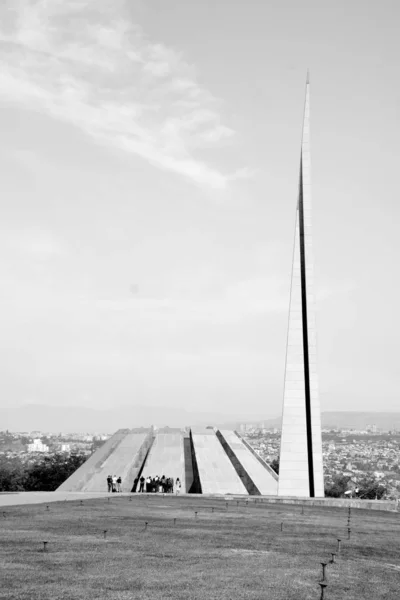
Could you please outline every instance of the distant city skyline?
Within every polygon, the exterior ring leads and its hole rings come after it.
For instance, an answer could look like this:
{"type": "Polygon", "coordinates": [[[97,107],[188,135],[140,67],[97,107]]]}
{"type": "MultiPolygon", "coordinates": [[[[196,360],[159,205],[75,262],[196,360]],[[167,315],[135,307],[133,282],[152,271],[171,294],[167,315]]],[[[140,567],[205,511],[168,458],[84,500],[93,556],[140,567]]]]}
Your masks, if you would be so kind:
{"type": "Polygon", "coordinates": [[[397,74],[400,45],[397,32],[400,7],[390,0],[375,5],[339,0],[329,8],[313,0],[290,4],[291,20],[287,19],[288,6],[222,0],[210,11],[208,4],[179,0],[129,3],[100,0],[37,2],[5,0],[0,8],[0,138],[2,218],[0,224],[0,409],[36,404],[107,409],[122,406],[154,406],[180,411],[272,417],[280,415],[282,407],[293,229],[296,207],[304,81],[308,67],[311,75],[311,145],[313,160],[313,220],[320,394],[321,410],[395,410],[399,404],[400,375],[398,357],[400,287],[397,273],[399,205],[398,161],[400,79],[397,74]]]}

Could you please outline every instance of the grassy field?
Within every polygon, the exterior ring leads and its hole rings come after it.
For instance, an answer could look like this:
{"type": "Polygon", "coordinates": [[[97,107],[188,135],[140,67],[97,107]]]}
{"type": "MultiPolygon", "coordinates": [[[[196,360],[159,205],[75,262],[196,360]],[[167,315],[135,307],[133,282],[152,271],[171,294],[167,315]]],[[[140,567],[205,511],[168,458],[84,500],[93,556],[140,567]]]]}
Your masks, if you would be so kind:
{"type": "Polygon", "coordinates": [[[69,502],[25,506],[8,507],[0,515],[0,555],[1,567],[0,598],[24,600],[155,599],[185,599],[252,600],[271,599],[300,600],[320,598],[321,562],[327,562],[325,600],[377,599],[398,600],[400,596],[400,515],[375,511],[351,510],[351,539],[347,539],[348,509],[324,508],[304,508],[297,506],[279,506],[232,500],[214,499],[187,497],[133,495],[131,501],[128,496],[69,502]],[[341,538],[341,549],[333,564],[331,552],[337,552],[337,538],[341,538]],[[47,541],[47,552],[43,551],[43,541],[47,541]]]}

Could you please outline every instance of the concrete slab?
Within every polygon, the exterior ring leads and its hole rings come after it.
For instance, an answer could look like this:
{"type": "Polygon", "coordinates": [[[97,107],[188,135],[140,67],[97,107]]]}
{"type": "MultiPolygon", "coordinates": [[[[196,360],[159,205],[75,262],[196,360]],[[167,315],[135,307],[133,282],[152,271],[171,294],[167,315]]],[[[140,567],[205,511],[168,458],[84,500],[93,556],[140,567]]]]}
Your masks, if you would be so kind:
{"type": "Polygon", "coordinates": [[[110,450],[102,453],[101,448],[68,479],[56,490],[63,492],[67,491],[72,492],[78,491],[83,492],[107,492],[107,475],[122,477],[122,492],[130,492],[133,486],[133,481],[141,468],[147,452],[152,442],[152,433],[149,429],[139,433],[129,431],[120,436],[110,450]]]}
{"type": "Polygon", "coordinates": [[[192,438],[195,451],[197,464],[201,486],[203,494],[241,494],[248,495],[247,491],[240,478],[236,472],[230,460],[226,454],[214,431],[210,429],[201,430],[197,429],[192,429],[192,438]]]}
{"type": "MultiPolygon", "coordinates": [[[[86,460],[84,464],[71,475],[58,489],[60,491],[67,491],[71,492],[76,491],[82,491],[88,482],[102,466],[102,465],[126,435],[129,430],[121,429],[114,434],[93,454],[86,460]]],[[[106,490],[103,483],[101,490],[107,491],[106,490]]]]}
{"type": "Polygon", "coordinates": [[[174,483],[179,476],[182,485],[180,493],[186,493],[185,480],[184,439],[182,432],[164,433],[157,432],[155,439],[143,469],[142,475],[146,478],[149,476],[154,477],[158,475],[160,478],[164,475],[167,477],[173,477],[174,483]]]}
{"type": "Polygon", "coordinates": [[[262,495],[277,495],[278,489],[278,481],[258,459],[251,452],[245,445],[235,432],[231,430],[220,430],[225,440],[236,456],[242,466],[262,495]]]}

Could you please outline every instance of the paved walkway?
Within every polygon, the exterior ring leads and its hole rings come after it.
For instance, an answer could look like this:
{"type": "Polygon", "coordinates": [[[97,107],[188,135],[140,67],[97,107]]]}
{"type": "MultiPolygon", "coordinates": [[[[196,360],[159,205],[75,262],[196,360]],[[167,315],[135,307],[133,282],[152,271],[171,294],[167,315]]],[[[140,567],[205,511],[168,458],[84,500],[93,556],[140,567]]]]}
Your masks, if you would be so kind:
{"type": "MultiPolygon", "coordinates": [[[[181,494],[180,496],[192,498],[212,498],[228,500],[246,500],[251,502],[282,504],[304,505],[304,507],[323,506],[350,508],[372,509],[386,511],[393,511],[400,510],[400,504],[396,501],[362,500],[358,499],[314,498],[279,497],[263,496],[254,496],[234,494],[227,495],[223,494],[181,494]]],[[[30,504],[34,504],[69,501],[96,498],[100,499],[110,497],[117,498],[121,496],[133,496],[136,494],[124,493],[119,493],[113,494],[98,492],[56,492],[0,492],[0,508],[8,506],[30,504]]],[[[143,496],[154,496],[157,494],[145,494],[143,496]]],[[[156,495],[161,497],[161,493],[156,495]]]]}
{"type": "MultiPolygon", "coordinates": [[[[31,504],[48,503],[53,502],[68,501],[87,498],[104,498],[111,494],[96,492],[34,492],[0,492],[0,507],[18,505],[31,504]]],[[[117,494],[121,496],[125,494],[117,494]]]]}
{"type": "MultiPolygon", "coordinates": [[[[96,499],[105,499],[109,497],[113,498],[133,496],[137,494],[125,493],[80,492],[61,492],[55,491],[53,492],[0,492],[0,507],[19,505],[32,504],[69,501],[98,498],[96,499]]],[[[147,494],[139,494],[145,496],[149,495],[154,496],[157,494],[147,494]]],[[[156,496],[163,496],[161,493],[156,496]]]]}

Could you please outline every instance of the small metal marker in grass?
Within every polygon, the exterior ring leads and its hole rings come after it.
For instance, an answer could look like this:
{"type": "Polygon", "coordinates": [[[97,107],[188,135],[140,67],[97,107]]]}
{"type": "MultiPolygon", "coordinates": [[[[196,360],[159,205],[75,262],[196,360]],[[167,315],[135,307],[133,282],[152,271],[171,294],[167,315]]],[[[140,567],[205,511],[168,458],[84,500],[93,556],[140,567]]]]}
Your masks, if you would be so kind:
{"type": "Polygon", "coordinates": [[[336,553],[331,553],[332,556],[331,563],[335,563],[335,561],[336,553]]]}
{"type": "Polygon", "coordinates": [[[50,510],[49,505],[46,505],[46,510],[49,511],[50,510]]]}
{"type": "Polygon", "coordinates": [[[337,552],[339,555],[341,548],[341,539],[338,538],[337,541],[337,552]]]}
{"type": "Polygon", "coordinates": [[[352,529],[348,528],[348,539],[352,538],[351,537],[351,530],[352,529]]]}
{"type": "Polygon", "coordinates": [[[176,518],[174,518],[174,527],[176,524],[176,518]]]}
{"type": "Polygon", "coordinates": [[[212,507],[212,513],[214,513],[214,507],[212,507]]]}
{"type": "Polygon", "coordinates": [[[146,522],[145,520],[145,531],[146,531],[148,524],[147,520],[146,522]]]}
{"type": "Polygon", "coordinates": [[[83,503],[83,500],[80,500],[80,504],[82,507],[83,503]]]}
{"type": "Polygon", "coordinates": [[[324,593],[327,586],[327,583],[325,582],[320,582],[319,584],[321,588],[321,593],[320,600],[323,600],[324,598],[324,593]]]}
{"type": "Polygon", "coordinates": [[[103,530],[104,539],[106,539],[107,535],[107,531],[109,530],[103,530]]]}
{"type": "Polygon", "coordinates": [[[48,542],[47,541],[43,541],[43,552],[47,552],[47,546],[48,542]]]}
{"type": "Polygon", "coordinates": [[[326,581],[326,574],[325,572],[327,564],[326,562],[322,562],[320,563],[322,566],[322,581],[326,581]]]}
{"type": "Polygon", "coordinates": [[[283,522],[281,522],[281,531],[283,531],[283,522]]]}
{"type": "Polygon", "coordinates": [[[196,510],[195,513],[195,518],[197,519],[198,512],[196,510]]]}

